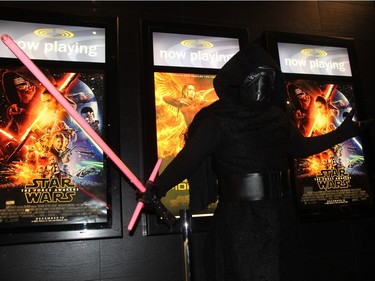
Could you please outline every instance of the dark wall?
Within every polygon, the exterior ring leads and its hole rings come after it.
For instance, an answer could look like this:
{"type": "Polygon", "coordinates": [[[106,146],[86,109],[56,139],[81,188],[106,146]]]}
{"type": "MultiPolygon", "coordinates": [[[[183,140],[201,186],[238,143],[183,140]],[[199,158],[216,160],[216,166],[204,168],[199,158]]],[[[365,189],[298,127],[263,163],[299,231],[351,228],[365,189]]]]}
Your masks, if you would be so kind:
{"type": "MultiPolygon", "coordinates": [[[[138,177],[143,177],[143,158],[141,96],[141,81],[140,20],[156,20],[183,23],[193,23],[247,28],[250,40],[254,39],[267,30],[327,36],[334,36],[354,38],[366,111],[370,117],[374,117],[375,94],[373,90],[375,67],[375,9],[374,2],[323,2],[319,1],[267,2],[187,2],[183,1],[169,2],[111,2],[94,0],[83,2],[0,2],[0,7],[14,7],[44,12],[59,12],[68,15],[107,16],[118,16],[120,21],[120,53],[118,101],[122,107],[118,114],[121,124],[121,158],[138,177]]],[[[131,237],[125,229],[123,238],[21,245],[0,247],[0,280],[9,281],[23,281],[36,280],[40,281],[67,280],[81,281],[85,280],[98,281],[148,281],[183,280],[182,266],[181,237],[177,235],[146,237],[142,235],[142,230],[139,225],[136,231],[131,237]]],[[[303,240],[306,251],[307,276],[313,281],[337,280],[344,281],[365,281],[374,280],[375,270],[371,263],[375,254],[375,218],[370,217],[348,220],[342,220],[308,223],[302,225],[303,240]]],[[[122,210],[124,227],[126,227],[135,206],[134,191],[125,179],[122,184],[122,210]]],[[[205,233],[194,234],[196,270],[195,280],[201,281],[205,280],[202,268],[202,255],[205,233]]],[[[373,140],[375,131],[373,127],[371,133],[373,140]]]]}

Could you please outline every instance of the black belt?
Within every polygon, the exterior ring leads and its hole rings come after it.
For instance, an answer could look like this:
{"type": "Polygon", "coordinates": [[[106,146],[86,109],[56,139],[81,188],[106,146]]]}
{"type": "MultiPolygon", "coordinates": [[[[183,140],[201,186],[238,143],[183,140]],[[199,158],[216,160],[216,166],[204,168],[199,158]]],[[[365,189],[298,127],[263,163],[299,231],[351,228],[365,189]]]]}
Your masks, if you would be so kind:
{"type": "Polygon", "coordinates": [[[279,199],[290,192],[289,176],[288,172],[279,172],[239,174],[226,175],[219,177],[219,185],[220,197],[219,201],[224,202],[249,201],[253,201],[269,199],[279,199]]]}

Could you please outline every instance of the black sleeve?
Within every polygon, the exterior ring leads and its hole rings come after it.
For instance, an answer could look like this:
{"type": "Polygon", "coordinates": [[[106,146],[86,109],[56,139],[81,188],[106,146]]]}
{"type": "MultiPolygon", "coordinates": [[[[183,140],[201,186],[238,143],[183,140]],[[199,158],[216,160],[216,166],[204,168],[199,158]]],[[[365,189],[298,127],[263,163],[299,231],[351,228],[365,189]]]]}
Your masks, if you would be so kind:
{"type": "Polygon", "coordinates": [[[157,188],[157,192],[160,197],[163,197],[167,191],[193,174],[194,172],[201,164],[214,150],[220,140],[220,135],[218,127],[216,124],[214,119],[210,118],[204,118],[200,123],[195,132],[193,137],[188,141],[184,147],[155,181],[155,185],[157,188]]]}
{"type": "Polygon", "coordinates": [[[359,133],[358,125],[352,121],[351,117],[345,119],[343,123],[335,130],[326,134],[320,136],[310,137],[304,137],[300,132],[296,126],[291,121],[291,125],[290,136],[288,146],[288,153],[295,157],[307,157],[319,153],[355,136],[359,133]]]}

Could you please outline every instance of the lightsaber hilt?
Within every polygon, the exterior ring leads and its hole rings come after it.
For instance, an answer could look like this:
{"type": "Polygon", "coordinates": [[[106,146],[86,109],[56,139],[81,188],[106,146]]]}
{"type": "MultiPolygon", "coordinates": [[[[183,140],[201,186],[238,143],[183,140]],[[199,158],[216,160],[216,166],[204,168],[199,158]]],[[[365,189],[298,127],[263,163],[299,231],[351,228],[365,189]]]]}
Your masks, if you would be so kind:
{"type": "MultiPolygon", "coordinates": [[[[162,204],[157,194],[153,194],[152,199],[152,203],[153,207],[155,210],[156,214],[162,218],[166,225],[170,226],[171,227],[175,224],[176,220],[175,216],[162,204]]],[[[146,189],[150,190],[154,188],[154,182],[150,180],[148,180],[145,185],[146,189]]]]}

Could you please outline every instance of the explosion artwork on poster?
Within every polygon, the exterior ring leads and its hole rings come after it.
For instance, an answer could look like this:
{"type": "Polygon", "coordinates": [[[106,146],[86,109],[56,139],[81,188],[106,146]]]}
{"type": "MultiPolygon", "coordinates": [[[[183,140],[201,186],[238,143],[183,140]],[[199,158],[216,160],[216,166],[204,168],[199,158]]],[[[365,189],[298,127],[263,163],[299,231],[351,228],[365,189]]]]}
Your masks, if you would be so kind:
{"type": "MultiPolygon", "coordinates": [[[[155,98],[156,125],[157,141],[157,150],[158,158],[164,159],[160,172],[171,162],[184,145],[184,135],[189,125],[198,111],[216,101],[218,98],[213,87],[213,80],[216,75],[205,74],[177,73],[161,72],[154,72],[155,98]]],[[[179,213],[180,209],[187,209],[189,204],[189,186],[187,180],[181,183],[169,191],[162,201],[169,210],[177,216],[179,213]]]]}
{"type": "MultiPolygon", "coordinates": [[[[332,208],[363,205],[367,204],[372,200],[370,194],[370,187],[361,139],[358,136],[337,145],[321,153],[306,158],[293,160],[296,185],[296,192],[299,208],[303,210],[332,208]]],[[[349,83],[341,83],[331,84],[309,80],[289,80],[286,85],[288,94],[288,112],[302,134],[307,137],[319,136],[334,130],[339,126],[350,111],[356,108],[353,86],[349,83]]]]}
{"type": "MultiPolygon", "coordinates": [[[[108,222],[108,211],[105,166],[102,152],[57,102],[25,67],[4,67],[0,68],[1,85],[0,128],[0,230],[16,226],[28,227],[37,225],[50,226],[65,224],[77,224],[104,223],[108,222]]],[[[68,72],[50,68],[40,68],[56,87],[99,135],[103,134],[102,127],[104,84],[104,76],[103,71],[68,72]]]]}

